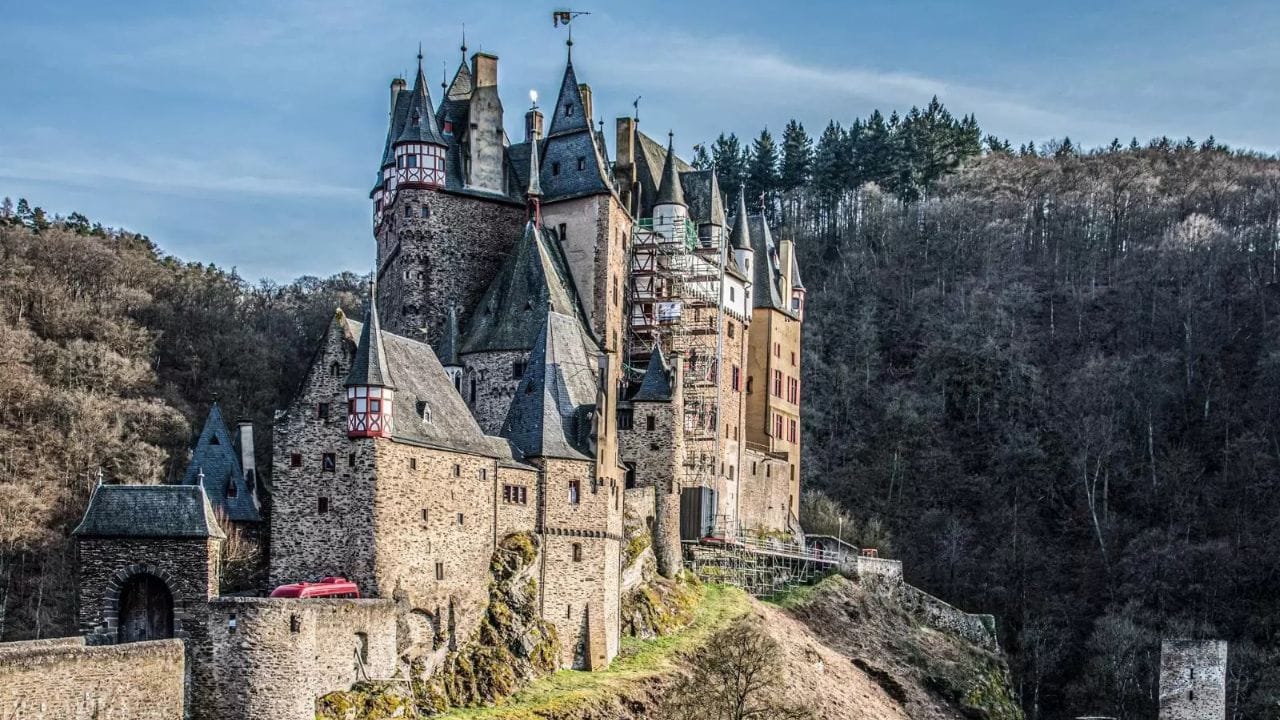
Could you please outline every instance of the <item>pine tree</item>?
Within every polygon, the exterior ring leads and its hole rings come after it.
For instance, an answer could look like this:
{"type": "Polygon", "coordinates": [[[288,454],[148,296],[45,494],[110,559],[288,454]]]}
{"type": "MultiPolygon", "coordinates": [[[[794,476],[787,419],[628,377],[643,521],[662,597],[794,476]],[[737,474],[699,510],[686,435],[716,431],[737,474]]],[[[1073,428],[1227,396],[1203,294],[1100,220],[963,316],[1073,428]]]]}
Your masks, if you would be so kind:
{"type": "Polygon", "coordinates": [[[988,152],[992,154],[1012,154],[1013,148],[1010,142],[1006,139],[1002,139],[992,134],[988,134],[984,141],[988,152]]]}
{"type": "Polygon", "coordinates": [[[747,200],[750,207],[756,210],[769,209],[772,205],[770,198],[779,189],[779,161],[777,147],[769,131],[766,127],[754,142],[747,171],[747,200]]]}
{"type": "MultiPolygon", "coordinates": [[[[876,109],[868,119],[855,141],[855,154],[858,158],[860,173],[863,182],[873,182],[886,189],[892,186],[895,173],[895,153],[893,129],[880,112],[876,109]]],[[[896,112],[894,123],[896,125],[896,112]]]]}
{"type": "Polygon", "coordinates": [[[713,168],[714,164],[706,148],[705,144],[699,143],[694,145],[694,155],[692,163],[693,167],[699,170],[707,170],[713,168]]]}
{"type": "Polygon", "coordinates": [[[713,145],[711,153],[713,164],[717,174],[720,186],[727,196],[731,198],[735,196],[743,185],[746,173],[746,154],[735,134],[726,135],[721,133],[713,145]]]}
{"type": "Polygon", "coordinates": [[[29,226],[32,224],[32,212],[28,201],[24,198],[19,198],[17,205],[16,211],[14,216],[18,224],[29,226]]]}
{"type": "Polygon", "coordinates": [[[783,192],[793,192],[809,182],[813,161],[813,144],[802,124],[792,119],[785,127],[782,142],[782,156],[780,172],[780,187],[783,192]]]}

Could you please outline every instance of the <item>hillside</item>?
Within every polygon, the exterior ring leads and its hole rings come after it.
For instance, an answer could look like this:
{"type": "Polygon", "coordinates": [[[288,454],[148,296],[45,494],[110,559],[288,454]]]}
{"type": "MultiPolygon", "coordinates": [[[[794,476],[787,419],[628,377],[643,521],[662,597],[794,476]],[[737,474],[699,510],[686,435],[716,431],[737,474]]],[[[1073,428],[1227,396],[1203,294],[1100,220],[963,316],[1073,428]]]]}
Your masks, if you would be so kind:
{"type": "MultiPolygon", "coordinates": [[[[598,673],[564,671],[538,681],[498,707],[456,710],[441,717],[453,720],[488,718],[498,720],[637,720],[654,717],[683,717],[691,711],[675,701],[692,690],[687,673],[696,672],[707,648],[734,644],[744,627],[761,631],[777,644],[778,652],[767,673],[785,692],[785,705],[799,717],[893,720],[1015,720],[1023,717],[1013,700],[1002,659],[952,637],[920,626],[887,599],[836,575],[815,587],[802,589],[776,603],[761,603],[732,588],[708,587],[692,626],[674,635],[654,640],[629,639],[622,655],[608,670],[598,673]]],[[[701,706],[691,716],[715,717],[713,708],[701,706]]],[[[789,717],[780,705],[768,716],[789,717]]]]}

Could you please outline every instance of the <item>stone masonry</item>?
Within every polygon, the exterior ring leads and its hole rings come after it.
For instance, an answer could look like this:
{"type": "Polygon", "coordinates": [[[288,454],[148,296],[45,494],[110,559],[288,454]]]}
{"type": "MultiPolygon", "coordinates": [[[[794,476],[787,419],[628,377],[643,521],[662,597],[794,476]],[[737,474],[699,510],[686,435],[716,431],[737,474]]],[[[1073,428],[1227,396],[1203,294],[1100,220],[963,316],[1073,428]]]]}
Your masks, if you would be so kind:
{"type": "Polygon", "coordinates": [[[1162,641],[1159,688],[1159,720],[1223,720],[1226,716],[1226,676],[1228,660],[1228,642],[1220,640],[1169,639],[1162,641]]]}

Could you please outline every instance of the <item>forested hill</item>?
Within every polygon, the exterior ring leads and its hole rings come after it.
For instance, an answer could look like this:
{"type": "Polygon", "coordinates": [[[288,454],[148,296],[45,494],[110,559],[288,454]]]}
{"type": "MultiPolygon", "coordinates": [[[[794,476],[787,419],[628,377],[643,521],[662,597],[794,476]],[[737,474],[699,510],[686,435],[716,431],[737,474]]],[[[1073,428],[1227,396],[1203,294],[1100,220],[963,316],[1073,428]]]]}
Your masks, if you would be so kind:
{"type": "MultiPolygon", "coordinates": [[[[934,102],[919,111],[829,125],[814,142],[797,122],[788,125],[778,143],[765,131],[750,146],[726,135],[694,156],[699,166],[717,166],[724,189],[745,188],[750,201],[794,232],[808,296],[804,363],[806,486],[828,494],[807,496],[803,517],[810,530],[839,532],[904,559],[911,581],[972,611],[996,612],[1023,704],[1033,720],[1098,715],[1154,720],[1158,640],[1167,635],[1205,635],[1230,639],[1232,720],[1275,718],[1280,697],[1280,381],[1280,162],[1203,141],[1132,143],[1084,153],[1068,141],[1016,149],[934,102]]],[[[66,539],[101,471],[107,480],[152,481],[175,477],[215,392],[229,418],[252,417],[263,431],[300,380],[316,338],[336,305],[358,310],[360,279],[351,275],[254,286],[230,272],[165,256],[144,237],[5,203],[0,213],[0,637],[50,636],[74,632],[73,546],[66,539]]]]}
{"type": "MultiPolygon", "coordinates": [[[[837,500],[848,517],[842,531],[903,558],[912,581],[970,610],[996,613],[1029,718],[1064,718],[1086,715],[1155,719],[1158,642],[1163,635],[1221,637],[1232,641],[1232,719],[1280,717],[1280,257],[1280,161],[1202,143],[1160,140],[1083,152],[1066,142],[1018,151],[992,138],[983,153],[965,153],[977,136],[949,118],[940,132],[867,139],[865,121],[846,132],[833,125],[807,156],[808,173],[788,187],[778,172],[751,172],[762,142],[740,164],[742,181],[763,195],[763,207],[793,225],[808,294],[805,333],[805,483],[837,500]],[[933,157],[957,162],[934,181],[912,179],[933,157]]],[[[837,532],[836,508],[811,495],[806,504],[806,529],[837,532]]]]}
{"type": "Polygon", "coordinates": [[[249,417],[257,423],[260,462],[269,462],[271,413],[293,392],[324,325],[337,305],[357,310],[363,297],[360,279],[347,273],[325,280],[306,277],[286,286],[247,284],[233,273],[164,256],[142,235],[95,226],[84,216],[52,217],[22,200],[15,206],[7,200],[0,207],[0,509],[0,639],[74,635],[74,545],[67,539],[100,475],[107,482],[156,482],[179,478],[210,403],[217,395],[229,420],[249,417]]]}

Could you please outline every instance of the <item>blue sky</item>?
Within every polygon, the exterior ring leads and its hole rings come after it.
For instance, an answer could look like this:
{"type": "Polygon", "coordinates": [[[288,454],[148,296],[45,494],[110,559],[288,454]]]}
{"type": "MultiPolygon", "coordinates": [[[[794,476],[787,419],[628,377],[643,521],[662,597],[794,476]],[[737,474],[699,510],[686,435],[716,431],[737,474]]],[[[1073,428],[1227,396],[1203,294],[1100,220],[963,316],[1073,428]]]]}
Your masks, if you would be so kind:
{"type": "MultiPolygon", "coordinates": [[[[564,30],[551,27],[552,4],[525,1],[476,3],[268,0],[201,3],[143,0],[121,3],[0,0],[0,196],[25,197],[53,212],[81,211],[96,220],[149,234],[169,254],[235,268],[251,280],[368,269],[374,256],[367,194],[381,153],[391,76],[413,69],[418,42],[423,42],[427,74],[438,84],[443,62],[452,76],[464,22],[470,49],[497,53],[509,132],[518,141],[529,88],[548,96],[557,92],[565,59],[564,30]]],[[[956,113],[975,113],[984,129],[1019,142],[1067,136],[1091,146],[1114,137],[1207,136],[1272,153],[1280,149],[1276,121],[1280,105],[1280,3],[1242,0],[1025,3],[1001,0],[800,2],[611,2],[575,0],[571,7],[593,13],[575,21],[575,68],[595,90],[596,113],[611,124],[640,95],[641,127],[655,137],[673,129],[682,152],[724,130],[748,136],[796,117],[816,136],[827,121],[926,103],[935,93],[956,113]]]]}

